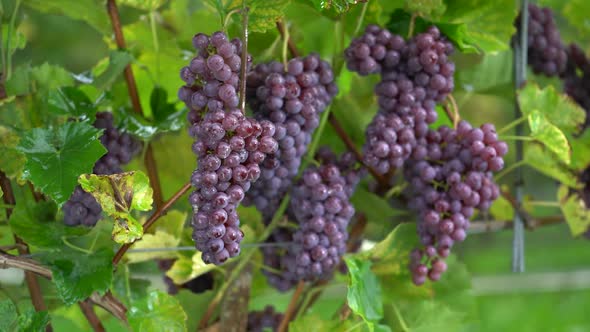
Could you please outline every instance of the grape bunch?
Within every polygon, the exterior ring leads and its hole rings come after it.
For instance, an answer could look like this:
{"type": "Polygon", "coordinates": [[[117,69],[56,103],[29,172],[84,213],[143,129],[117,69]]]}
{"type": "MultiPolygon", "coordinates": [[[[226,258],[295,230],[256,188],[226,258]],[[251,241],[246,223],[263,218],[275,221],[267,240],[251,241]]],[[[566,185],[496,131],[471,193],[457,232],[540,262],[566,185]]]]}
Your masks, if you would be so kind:
{"type": "Polygon", "coordinates": [[[193,43],[198,52],[197,57],[193,58],[190,65],[181,69],[181,77],[186,83],[179,91],[179,97],[187,103],[191,109],[188,116],[189,126],[189,134],[195,138],[192,148],[197,157],[198,166],[191,176],[191,183],[197,189],[190,195],[189,200],[194,210],[192,222],[194,230],[193,237],[197,249],[202,252],[202,258],[205,263],[223,264],[228,258],[238,256],[243,233],[239,228],[240,222],[236,209],[251,186],[261,175],[260,165],[268,155],[274,154],[279,145],[273,137],[276,131],[274,124],[267,120],[258,121],[247,117],[237,108],[238,96],[236,89],[239,84],[240,59],[237,55],[241,50],[241,42],[235,39],[228,43],[227,36],[221,32],[216,32],[210,37],[198,33],[193,39],[193,43]]]}
{"type": "MultiPolygon", "coordinates": [[[[239,102],[238,92],[239,75],[241,64],[242,41],[236,38],[229,41],[227,36],[222,32],[215,32],[210,37],[201,33],[194,36],[192,41],[197,53],[188,66],[181,68],[180,77],[186,84],[179,89],[178,98],[185,103],[190,110],[196,111],[205,109],[213,111],[236,108],[239,102]]],[[[189,112],[189,118],[197,116],[196,112],[189,112]]],[[[252,61],[248,55],[248,64],[252,61]]]]}
{"type": "MultiPolygon", "coordinates": [[[[133,138],[130,134],[122,132],[114,126],[112,113],[108,112],[97,112],[94,127],[105,130],[100,138],[102,145],[107,149],[107,153],[100,158],[95,164],[93,170],[93,174],[104,175],[109,175],[123,172],[121,166],[130,162],[133,157],[141,150],[141,142],[133,138]]],[[[82,225],[91,227],[95,225],[102,216],[102,208],[92,195],[86,192],[78,185],[69,199],[63,206],[64,218],[64,223],[69,226],[75,226],[82,225]]]]}
{"type": "Polygon", "coordinates": [[[436,103],[444,100],[454,87],[453,75],[455,70],[454,64],[449,58],[455,48],[444,38],[436,27],[431,27],[406,42],[401,36],[391,34],[388,30],[370,24],[362,36],[354,39],[345,51],[345,56],[348,68],[361,74],[380,73],[381,81],[374,87],[378,100],[379,110],[366,130],[366,142],[363,148],[364,163],[375,170],[379,174],[384,175],[402,166],[405,160],[411,156],[418,143],[417,141],[425,136],[428,130],[428,125],[437,119],[435,108],[436,103]]]}
{"type": "MultiPolygon", "coordinates": [[[[543,74],[549,77],[560,76],[566,68],[567,62],[567,58],[566,49],[562,41],[554,20],[551,8],[541,8],[533,4],[528,4],[528,10],[529,14],[528,25],[527,43],[528,51],[528,63],[536,74],[543,74]]],[[[516,20],[517,31],[520,29],[521,16],[519,15],[516,20]]],[[[514,38],[519,38],[517,34],[514,38]]]]}
{"type": "Polygon", "coordinates": [[[338,157],[328,148],[320,148],[315,158],[322,164],[319,168],[314,166],[306,168],[301,179],[295,183],[291,191],[291,201],[287,211],[288,219],[298,224],[299,228],[277,228],[266,242],[275,245],[262,247],[264,265],[273,269],[263,271],[270,285],[283,292],[290,289],[300,280],[315,280],[329,278],[341,259],[346,250],[346,241],[348,237],[347,227],[351,218],[354,214],[354,208],[350,202],[350,198],[365,171],[356,167],[356,159],[352,153],[345,153],[338,157]]]}
{"type": "Polygon", "coordinates": [[[92,195],[84,191],[80,186],[76,186],[73,193],[66,203],[62,207],[64,214],[64,223],[68,226],[76,226],[80,225],[92,227],[102,218],[102,209],[100,205],[92,195]]]}
{"type": "Polygon", "coordinates": [[[333,81],[333,73],[330,65],[326,62],[321,60],[317,54],[311,54],[305,57],[291,59],[288,63],[286,68],[280,63],[275,61],[270,63],[257,65],[248,77],[247,92],[247,100],[258,120],[269,120],[275,125],[276,129],[274,137],[278,142],[279,146],[278,151],[261,165],[261,179],[252,186],[244,201],[244,205],[255,205],[262,214],[264,220],[268,222],[278,207],[281,200],[290,187],[293,179],[297,174],[303,156],[311,140],[312,134],[319,124],[319,116],[337,93],[337,88],[333,81]]]}
{"type": "Polygon", "coordinates": [[[93,170],[94,174],[103,175],[117,174],[122,172],[121,166],[130,162],[132,158],[140,152],[142,147],[141,142],[137,140],[127,133],[121,131],[115,127],[112,113],[108,112],[97,112],[94,124],[97,129],[104,129],[104,133],[100,138],[102,145],[107,149],[107,153],[96,162],[93,170]]]}
{"type": "Polygon", "coordinates": [[[246,331],[249,332],[261,332],[270,330],[271,331],[277,331],[283,318],[283,314],[275,311],[274,307],[268,304],[263,311],[253,311],[248,313],[248,319],[246,331]]]}
{"type": "Polygon", "coordinates": [[[434,131],[430,129],[425,138],[427,146],[425,156],[421,159],[409,159],[404,166],[404,175],[409,184],[407,192],[409,207],[418,213],[418,234],[423,247],[414,250],[410,256],[410,267],[413,277],[413,282],[417,285],[423,284],[427,278],[433,281],[438,280],[446,268],[444,260],[449,254],[454,242],[464,241],[469,224],[469,218],[474,214],[474,209],[487,210],[491,204],[499,195],[499,189],[493,180],[493,173],[502,169],[504,165],[503,156],[507,153],[508,147],[506,143],[498,140],[494,125],[486,124],[474,129],[468,122],[460,121],[456,130],[443,126],[434,131]]]}
{"type": "Polygon", "coordinates": [[[270,121],[258,121],[245,117],[239,109],[233,109],[228,112],[221,111],[207,112],[201,121],[192,124],[192,131],[197,139],[193,145],[193,151],[197,156],[198,166],[191,178],[191,183],[196,189],[190,196],[190,202],[195,211],[192,220],[194,229],[193,236],[198,250],[203,251],[202,260],[207,263],[221,264],[231,257],[237,256],[240,251],[239,244],[243,237],[243,233],[239,228],[240,223],[236,209],[253,182],[259,178],[261,173],[260,166],[268,154],[272,154],[277,150],[278,144],[272,137],[276,128],[270,121]]]}
{"type": "Polygon", "coordinates": [[[568,66],[563,76],[564,84],[564,92],[568,95],[586,111],[586,116],[584,128],[590,127],[590,62],[581,48],[576,45],[570,45],[568,49],[568,66]]]}

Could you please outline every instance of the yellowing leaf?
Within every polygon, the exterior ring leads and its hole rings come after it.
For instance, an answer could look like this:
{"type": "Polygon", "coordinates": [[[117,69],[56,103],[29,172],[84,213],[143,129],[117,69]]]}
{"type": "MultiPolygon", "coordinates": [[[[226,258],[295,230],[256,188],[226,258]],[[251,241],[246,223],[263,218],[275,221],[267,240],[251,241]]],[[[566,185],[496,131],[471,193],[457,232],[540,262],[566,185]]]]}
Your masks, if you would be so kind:
{"type": "Polygon", "coordinates": [[[182,284],[188,281],[206,273],[214,269],[214,265],[210,264],[205,264],[201,257],[201,252],[197,252],[190,258],[181,256],[175,261],[173,265],[165,274],[172,279],[175,284],[182,284]]]}
{"type": "Polygon", "coordinates": [[[556,155],[539,144],[528,144],[525,149],[525,155],[524,159],[528,165],[536,169],[542,173],[548,176],[558,180],[562,183],[570,187],[575,188],[579,187],[580,185],[577,181],[577,177],[575,173],[565,165],[557,160],[556,155]]]}
{"type": "Polygon", "coordinates": [[[545,145],[549,150],[553,151],[558,158],[566,164],[569,164],[571,159],[571,150],[567,139],[564,133],[557,127],[549,122],[545,116],[539,111],[533,110],[528,117],[529,126],[531,130],[531,136],[545,145]]]}
{"type": "Polygon", "coordinates": [[[589,229],[590,225],[590,211],[578,194],[574,193],[571,193],[568,187],[562,185],[558,191],[558,200],[559,200],[561,209],[572,234],[575,236],[581,235],[589,229]]]}

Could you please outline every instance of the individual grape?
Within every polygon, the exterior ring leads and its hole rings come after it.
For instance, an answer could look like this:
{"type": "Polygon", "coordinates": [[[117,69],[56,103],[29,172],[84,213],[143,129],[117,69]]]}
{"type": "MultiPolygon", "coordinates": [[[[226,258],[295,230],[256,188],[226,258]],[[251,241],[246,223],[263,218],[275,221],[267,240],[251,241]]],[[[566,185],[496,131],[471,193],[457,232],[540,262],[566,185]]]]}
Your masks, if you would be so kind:
{"type": "MultiPolygon", "coordinates": [[[[528,27],[527,31],[528,63],[536,74],[543,74],[549,77],[558,76],[562,75],[567,66],[567,58],[566,49],[562,41],[554,19],[552,10],[549,7],[541,8],[531,2],[528,6],[528,27]]],[[[521,23],[521,16],[519,15],[516,20],[517,33],[514,38],[518,38],[521,23]]]]}
{"type": "MultiPolygon", "coordinates": [[[[244,201],[244,205],[254,205],[262,212],[264,222],[269,222],[284,196],[288,191],[301,164],[301,159],[305,153],[310,142],[313,132],[319,124],[319,116],[335,95],[337,91],[330,65],[326,62],[321,60],[317,54],[311,54],[307,56],[291,59],[286,68],[279,62],[258,64],[248,76],[247,93],[247,101],[258,120],[270,120],[276,127],[271,134],[278,144],[276,153],[260,165],[260,180],[253,184],[244,201]]],[[[264,151],[275,148],[273,141],[267,140],[258,140],[260,150],[264,151]]]]}
{"type": "Polygon", "coordinates": [[[246,329],[247,332],[261,332],[270,330],[271,331],[278,331],[280,324],[283,319],[283,314],[275,311],[274,307],[268,304],[263,311],[253,311],[248,313],[248,321],[246,329]]]}
{"type": "Polygon", "coordinates": [[[419,158],[413,157],[404,163],[404,175],[409,184],[407,192],[409,207],[418,213],[417,231],[423,247],[415,249],[410,256],[410,267],[413,282],[417,285],[423,284],[426,280],[438,281],[446,269],[444,261],[455,242],[461,242],[465,239],[470,219],[476,208],[485,212],[499,195],[499,189],[493,179],[493,172],[499,171],[503,166],[503,157],[507,152],[507,145],[498,139],[494,126],[486,123],[479,128],[474,128],[465,121],[461,121],[455,130],[442,125],[437,131],[430,130],[419,144],[426,145],[424,154],[419,158]],[[475,150],[473,146],[481,146],[475,150]]]}

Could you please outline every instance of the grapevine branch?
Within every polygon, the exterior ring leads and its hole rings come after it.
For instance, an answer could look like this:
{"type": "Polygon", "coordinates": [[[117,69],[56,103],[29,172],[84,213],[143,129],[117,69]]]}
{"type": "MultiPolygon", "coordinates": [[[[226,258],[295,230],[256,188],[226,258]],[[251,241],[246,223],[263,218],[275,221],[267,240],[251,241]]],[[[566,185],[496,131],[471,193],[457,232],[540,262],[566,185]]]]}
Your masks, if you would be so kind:
{"type": "Polygon", "coordinates": [[[79,304],[80,308],[83,313],[88,321],[95,332],[104,332],[106,331],[100,320],[94,311],[91,303],[87,300],[79,302],[79,304]]]}
{"type": "MultiPolygon", "coordinates": [[[[34,307],[36,311],[45,311],[47,308],[44,302],[43,297],[39,283],[36,277],[32,272],[27,272],[25,269],[25,279],[31,298],[34,307]]],[[[16,202],[10,181],[4,173],[0,170],[0,186],[3,192],[3,199],[5,204],[10,205],[15,205],[16,202]]],[[[17,252],[21,255],[26,255],[30,254],[28,246],[24,241],[14,234],[17,252]]],[[[7,219],[9,218],[12,212],[12,208],[7,208],[6,213],[7,219]]],[[[45,330],[49,332],[53,331],[52,327],[49,323],[45,330]]],[[[0,264],[0,268],[4,265],[0,264]]]]}
{"type": "Polygon", "coordinates": [[[284,314],[283,318],[278,328],[278,332],[286,332],[288,328],[289,323],[293,317],[295,313],[297,308],[297,304],[302,294],[305,287],[305,283],[302,279],[297,285],[297,286],[288,305],[287,309],[284,314]]]}
{"type": "MultiPolygon", "coordinates": [[[[157,170],[157,165],[153,153],[152,146],[148,142],[147,146],[144,161],[147,170],[148,176],[154,192],[154,199],[157,207],[161,206],[163,202],[162,192],[159,178],[157,170]]],[[[125,49],[126,45],[121,25],[118,9],[115,0],[107,0],[107,9],[112,25],[114,32],[116,43],[119,49],[125,49]]],[[[133,108],[136,113],[143,116],[143,112],[133,72],[130,63],[124,68],[124,76],[133,108]]]]}
{"type": "MultiPolygon", "coordinates": [[[[52,279],[52,273],[50,269],[29,258],[15,256],[1,252],[0,253],[0,269],[13,268],[23,269],[27,273],[32,273],[41,276],[50,280],[52,279]]],[[[95,304],[106,310],[122,321],[127,323],[126,314],[126,310],[127,310],[123,304],[108,291],[103,297],[95,293],[90,298],[95,304]]]]}
{"type": "MultiPolygon", "coordinates": [[[[153,215],[144,223],[143,228],[144,233],[182,196],[190,189],[191,185],[190,183],[186,183],[167,201],[163,205],[159,206],[153,215]]],[[[113,264],[117,265],[124,255],[129,249],[137,240],[123,245],[116,253],[113,259],[113,264]]]]}

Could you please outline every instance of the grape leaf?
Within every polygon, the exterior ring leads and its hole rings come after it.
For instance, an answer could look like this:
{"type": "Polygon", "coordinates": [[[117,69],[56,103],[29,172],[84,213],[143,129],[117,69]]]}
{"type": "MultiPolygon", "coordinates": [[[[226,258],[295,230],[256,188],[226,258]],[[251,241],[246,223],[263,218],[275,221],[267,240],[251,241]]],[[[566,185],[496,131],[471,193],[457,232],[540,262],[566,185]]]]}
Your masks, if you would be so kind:
{"type": "Polygon", "coordinates": [[[359,258],[369,260],[374,262],[372,269],[376,274],[397,274],[404,273],[408,263],[408,254],[418,243],[415,225],[411,223],[401,223],[387,235],[387,237],[375,245],[371,250],[357,254],[359,258]]]}
{"type": "Polygon", "coordinates": [[[153,331],[161,331],[164,326],[167,331],[186,331],[186,322],[187,316],[177,299],[167,294],[157,291],[153,291],[144,298],[133,302],[127,313],[129,324],[134,331],[150,332],[153,331]]]}
{"type": "Polygon", "coordinates": [[[352,331],[354,328],[349,321],[340,322],[336,319],[328,320],[323,318],[316,314],[305,314],[307,315],[302,315],[296,319],[290,322],[289,326],[288,331],[295,332],[312,332],[335,331],[352,331]],[[353,329],[349,329],[352,327],[353,329]]]}
{"type": "MultiPolygon", "coordinates": [[[[135,243],[132,248],[138,250],[156,248],[175,248],[179,243],[181,239],[161,230],[157,230],[152,234],[144,234],[141,239],[142,240],[135,243]]],[[[157,259],[166,259],[173,258],[177,255],[175,251],[156,251],[154,252],[135,252],[127,254],[127,258],[130,263],[135,263],[145,261],[151,261],[157,259]]]]}
{"type": "Polygon", "coordinates": [[[143,230],[141,225],[131,214],[131,210],[147,211],[152,208],[153,196],[153,191],[149,184],[149,179],[143,172],[138,171],[109,175],[104,175],[86,174],[80,177],[79,181],[83,189],[93,195],[102,207],[103,211],[116,220],[113,230],[113,239],[118,243],[129,243],[139,238],[143,235],[143,230]]]}
{"type": "Polygon", "coordinates": [[[120,51],[111,51],[109,58],[109,63],[107,68],[99,75],[95,79],[93,83],[95,87],[99,90],[104,90],[111,86],[123,71],[127,65],[133,61],[133,56],[129,53],[124,51],[120,51]]]}
{"type": "Polygon", "coordinates": [[[252,0],[247,2],[250,7],[248,28],[253,32],[266,32],[267,30],[276,28],[276,22],[284,16],[285,9],[291,0],[275,0],[271,1],[263,0],[252,0]]]}
{"type": "Polygon", "coordinates": [[[55,65],[51,65],[45,62],[43,65],[36,67],[31,68],[30,72],[31,78],[35,83],[35,88],[39,91],[50,91],[56,89],[60,87],[72,85],[74,82],[73,75],[69,72],[63,68],[55,65]]]}
{"type": "Polygon", "coordinates": [[[580,172],[590,166],[590,130],[586,130],[580,135],[569,139],[572,149],[572,155],[571,168],[580,172]]]}
{"type": "Polygon", "coordinates": [[[416,13],[422,16],[430,17],[437,16],[441,15],[445,11],[446,7],[443,0],[406,0],[405,6],[407,10],[412,13],[416,13]]]}
{"type": "Polygon", "coordinates": [[[62,246],[64,237],[80,235],[87,233],[89,229],[82,227],[69,227],[60,222],[55,221],[56,208],[54,202],[48,202],[28,203],[22,200],[19,200],[10,217],[9,222],[12,231],[26,242],[27,244],[42,248],[58,248],[62,246]]]}
{"type": "Polygon", "coordinates": [[[5,332],[13,330],[13,326],[18,316],[15,306],[11,300],[2,300],[0,303],[0,317],[3,317],[0,320],[0,331],[5,332]]]}
{"type": "Polygon", "coordinates": [[[568,23],[572,25],[578,29],[582,33],[586,34],[590,32],[590,20],[586,14],[590,11],[590,3],[585,0],[571,0],[566,2],[566,4],[562,12],[568,23]]]}
{"type": "Polygon", "coordinates": [[[381,298],[381,289],[376,276],[371,270],[371,261],[359,259],[352,256],[345,256],[345,261],[348,269],[350,280],[349,279],[347,299],[348,304],[352,311],[361,316],[368,324],[378,322],[383,316],[383,306],[381,298]]]}
{"type": "Polygon", "coordinates": [[[428,301],[410,301],[406,302],[399,301],[394,304],[394,310],[396,314],[396,319],[391,325],[394,331],[406,330],[407,331],[438,331],[445,332],[460,331],[464,324],[465,317],[463,313],[455,311],[450,308],[444,303],[434,300],[428,301]]]}
{"type": "Polygon", "coordinates": [[[538,144],[528,144],[525,148],[525,155],[524,159],[528,165],[536,169],[542,173],[548,176],[558,180],[562,183],[572,188],[576,188],[580,187],[577,181],[577,176],[565,165],[559,162],[555,156],[555,154],[538,144]]]}
{"type": "Polygon", "coordinates": [[[133,278],[130,274],[130,270],[128,265],[123,265],[114,272],[113,279],[113,283],[112,290],[117,298],[121,299],[128,307],[132,302],[137,301],[147,296],[151,283],[148,279],[133,278]]]}
{"type": "Polygon", "coordinates": [[[68,200],[76,185],[76,180],[80,174],[91,172],[94,164],[106,151],[98,139],[101,131],[86,123],[67,122],[56,128],[34,128],[24,134],[17,149],[25,154],[27,158],[25,165],[23,177],[29,180],[42,192],[55,200],[60,207],[68,200]]]}
{"type": "Polygon", "coordinates": [[[97,111],[92,102],[84,92],[74,87],[64,87],[59,89],[53,90],[48,93],[46,102],[48,106],[48,110],[53,113],[57,114],[77,117],[83,120],[87,120],[91,122],[94,120],[97,111]]]}
{"type": "Polygon", "coordinates": [[[6,175],[9,179],[20,178],[23,171],[26,160],[25,156],[16,149],[20,139],[17,133],[11,129],[0,125],[0,168],[6,175]]]}
{"type": "Polygon", "coordinates": [[[562,212],[573,236],[577,236],[586,232],[590,226],[590,211],[586,206],[584,202],[578,194],[570,191],[568,187],[562,185],[559,189],[557,195],[562,212]]]}
{"type": "Polygon", "coordinates": [[[180,256],[174,263],[170,269],[166,272],[166,276],[172,279],[175,284],[182,284],[188,281],[206,273],[214,269],[213,265],[204,263],[201,257],[202,253],[196,251],[192,258],[184,256],[180,256]]]}
{"type": "Polygon", "coordinates": [[[567,164],[569,164],[571,159],[571,149],[566,136],[559,128],[549,122],[549,121],[540,111],[534,110],[528,115],[528,121],[531,132],[531,137],[541,142],[558,157],[558,159],[567,164]]]}
{"type": "Polygon", "coordinates": [[[75,1],[67,0],[54,0],[50,1],[40,0],[27,0],[24,4],[39,11],[52,14],[62,14],[78,20],[84,21],[104,35],[109,35],[113,32],[107,15],[107,12],[101,2],[99,2],[92,0],[79,0],[75,1]]]}
{"type": "Polygon", "coordinates": [[[103,295],[110,287],[113,275],[112,260],[114,255],[112,249],[102,248],[90,254],[85,254],[69,248],[63,248],[58,255],[53,253],[46,253],[40,259],[49,266],[53,274],[53,279],[59,296],[67,306],[88,298],[95,291],[103,295]]]}
{"type": "Polygon", "coordinates": [[[512,220],[514,217],[514,210],[512,206],[508,200],[501,195],[497,199],[493,201],[492,205],[490,207],[490,212],[496,220],[512,220]]]}
{"type": "Polygon", "coordinates": [[[47,325],[50,321],[50,317],[47,311],[40,311],[38,312],[31,308],[24,313],[18,317],[18,331],[23,332],[44,332],[47,325]]]}
{"type": "Polygon", "coordinates": [[[361,1],[355,0],[309,0],[314,6],[318,10],[334,10],[338,14],[340,14],[348,11],[352,5],[358,4],[361,1]]]}
{"type": "Polygon", "coordinates": [[[460,86],[463,90],[470,92],[487,92],[500,86],[511,86],[512,80],[512,72],[506,69],[512,67],[512,52],[506,51],[493,54],[485,54],[479,63],[472,67],[457,72],[457,77],[456,84],[460,86]]]}
{"type": "MultiPolygon", "coordinates": [[[[509,49],[509,43],[511,38],[515,31],[513,24],[517,14],[516,2],[509,0],[488,1],[486,0],[457,0],[453,1],[446,1],[446,10],[439,21],[441,23],[464,24],[466,28],[460,37],[465,44],[469,44],[485,53],[501,51],[509,49]]],[[[456,38],[452,38],[454,42],[459,43],[456,38]]]]}
{"type": "Polygon", "coordinates": [[[181,129],[186,124],[186,114],[189,110],[185,108],[166,115],[160,120],[150,121],[134,112],[121,108],[115,112],[117,118],[121,119],[119,125],[123,130],[132,134],[144,140],[150,140],[159,133],[174,131],[181,129]]]}
{"type": "Polygon", "coordinates": [[[521,110],[524,115],[530,115],[532,112],[537,111],[543,114],[551,124],[568,133],[574,133],[580,129],[584,122],[585,116],[585,111],[568,97],[557,92],[554,87],[550,85],[543,89],[534,84],[528,84],[518,92],[518,100],[521,110]]]}

